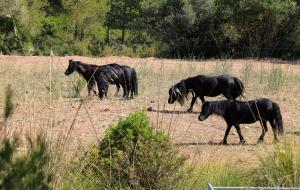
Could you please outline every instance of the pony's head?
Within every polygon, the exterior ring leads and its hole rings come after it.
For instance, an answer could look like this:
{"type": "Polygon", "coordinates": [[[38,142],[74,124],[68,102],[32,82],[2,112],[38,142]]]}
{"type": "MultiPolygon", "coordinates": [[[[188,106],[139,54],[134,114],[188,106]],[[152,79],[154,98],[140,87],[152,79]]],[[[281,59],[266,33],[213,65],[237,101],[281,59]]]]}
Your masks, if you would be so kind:
{"type": "Polygon", "coordinates": [[[174,86],[172,86],[169,90],[169,95],[168,102],[169,104],[173,104],[176,100],[177,101],[182,105],[184,104],[184,100],[186,93],[184,84],[182,83],[183,82],[179,83],[174,86]]]}
{"type": "Polygon", "coordinates": [[[200,121],[204,121],[206,119],[212,114],[213,110],[213,106],[210,102],[206,101],[207,102],[204,102],[201,109],[201,113],[199,114],[198,118],[200,121]]]}
{"type": "Polygon", "coordinates": [[[68,68],[66,70],[64,74],[68,76],[69,75],[73,73],[73,72],[77,70],[77,68],[78,62],[76,61],[74,61],[71,59],[70,58],[68,68]]]}
{"type": "Polygon", "coordinates": [[[104,78],[104,76],[102,72],[100,72],[98,76],[97,83],[98,81],[98,90],[99,90],[98,94],[100,99],[101,99],[105,96],[106,96],[108,89],[108,85],[104,78]]]}

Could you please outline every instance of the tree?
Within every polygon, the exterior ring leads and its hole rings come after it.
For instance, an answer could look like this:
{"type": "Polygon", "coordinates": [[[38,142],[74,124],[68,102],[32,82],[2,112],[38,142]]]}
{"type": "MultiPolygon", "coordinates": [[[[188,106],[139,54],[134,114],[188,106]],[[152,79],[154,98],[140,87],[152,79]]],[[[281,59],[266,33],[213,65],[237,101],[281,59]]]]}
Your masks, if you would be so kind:
{"type": "Polygon", "coordinates": [[[1,0],[0,3],[0,24],[1,22],[0,29],[0,51],[5,54],[18,53],[24,54],[24,50],[22,44],[22,40],[18,28],[18,17],[17,19],[18,11],[17,2],[15,1],[11,1],[1,0]]]}
{"type": "MultiPolygon", "coordinates": [[[[216,32],[215,19],[215,12],[214,1],[208,0],[167,0],[154,12],[157,12],[155,21],[146,19],[151,26],[151,32],[155,34],[162,42],[168,45],[169,49],[169,56],[192,57],[201,55],[204,56],[214,56],[217,52],[214,37],[216,32]]],[[[153,6],[144,6],[151,10],[153,6]]],[[[149,12],[146,8],[146,13],[149,12]]]]}
{"type": "Polygon", "coordinates": [[[105,23],[108,29],[107,30],[107,41],[109,41],[109,33],[110,29],[121,29],[122,31],[121,43],[123,44],[124,42],[125,34],[125,30],[129,28],[130,24],[134,19],[138,17],[141,8],[140,3],[141,0],[111,0],[107,3],[109,3],[109,10],[107,13],[106,17],[106,21],[105,23]]]}
{"type": "Polygon", "coordinates": [[[290,34],[293,28],[295,28],[296,10],[296,0],[275,0],[271,1],[267,0],[255,0],[251,1],[245,0],[230,0],[226,1],[220,0],[216,0],[217,10],[217,15],[220,20],[220,24],[224,37],[228,39],[232,47],[234,47],[240,52],[244,52],[247,54],[239,56],[272,56],[275,49],[280,48],[279,45],[283,38],[290,34]]]}

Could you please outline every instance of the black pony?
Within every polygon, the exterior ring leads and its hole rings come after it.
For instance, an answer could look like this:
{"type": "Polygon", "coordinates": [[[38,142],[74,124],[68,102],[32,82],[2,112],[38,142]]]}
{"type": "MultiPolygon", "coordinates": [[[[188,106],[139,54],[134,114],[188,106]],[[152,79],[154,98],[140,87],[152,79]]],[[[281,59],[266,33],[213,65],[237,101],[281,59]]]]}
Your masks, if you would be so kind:
{"type": "Polygon", "coordinates": [[[177,100],[182,106],[184,103],[184,99],[187,98],[188,93],[191,92],[193,96],[190,107],[187,112],[193,112],[193,106],[198,96],[201,100],[203,104],[205,100],[204,97],[205,96],[213,97],[222,94],[228,99],[235,100],[238,96],[242,96],[244,90],[244,86],[241,80],[235,77],[229,75],[209,76],[200,75],[192,77],[182,80],[173,86],[169,90],[169,96],[168,103],[173,104],[177,100]]]}
{"type": "Polygon", "coordinates": [[[274,137],[277,142],[278,140],[277,135],[283,135],[283,123],[279,105],[276,103],[264,98],[250,101],[245,102],[239,101],[229,100],[209,102],[204,102],[201,112],[198,118],[201,122],[210,116],[210,115],[215,114],[223,117],[227,124],[227,128],[225,134],[222,144],[227,144],[227,137],[229,133],[232,126],[235,126],[240,139],[240,143],[244,145],[245,141],[241,133],[239,124],[248,124],[260,121],[262,129],[262,133],[257,142],[263,142],[265,134],[268,130],[267,125],[267,120],[272,127],[274,133],[274,137]]]}
{"type": "MultiPolygon", "coordinates": [[[[124,82],[125,80],[126,94],[124,90],[124,92],[123,97],[127,97],[127,99],[130,93],[130,97],[133,98],[133,96],[137,96],[138,94],[138,85],[137,74],[134,68],[132,68],[126,65],[120,65],[116,63],[108,64],[108,66],[110,66],[118,70],[122,69],[125,78],[124,82]]],[[[117,90],[116,95],[117,95],[120,86],[118,84],[117,86],[117,90]]]]}
{"type": "Polygon", "coordinates": [[[98,94],[101,99],[105,96],[106,97],[107,97],[108,87],[109,89],[109,84],[115,84],[117,87],[117,91],[115,95],[118,93],[120,86],[121,85],[123,89],[123,97],[127,97],[128,96],[128,92],[126,84],[126,80],[125,75],[123,69],[120,65],[108,64],[109,65],[104,65],[106,66],[98,70],[96,76],[96,80],[98,88],[98,94]]]}
{"type": "MultiPolygon", "coordinates": [[[[99,66],[97,65],[86,64],[79,61],[74,61],[71,59],[70,61],[69,59],[69,64],[64,74],[68,76],[69,75],[76,71],[86,80],[87,84],[88,91],[88,95],[90,95],[91,90],[92,90],[95,83],[95,73],[99,70],[99,66]]],[[[94,89],[94,93],[96,94],[96,92],[94,89]]]]}
{"type": "MultiPolygon", "coordinates": [[[[65,75],[69,75],[76,71],[87,81],[88,92],[88,96],[90,93],[94,86],[98,81],[102,77],[99,75],[105,75],[107,80],[111,83],[109,84],[114,84],[117,86],[117,90],[116,95],[119,90],[121,84],[124,90],[124,96],[126,95],[127,91],[125,76],[122,66],[121,66],[117,64],[111,64],[99,66],[98,65],[86,64],[79,61],[75,61],[71,59],[70,61],[69,59],[69,65],[65,72],[65,75]]],[[[99,87],[98,85],[99,97],[100,93],[103,98],[102,91],[101,93],[99,87]]],[[[94,92],[97,96],[97,93],[94,89],[94,92]]],[[[104,90],[105,94],[108,92],[104,90]]]]}

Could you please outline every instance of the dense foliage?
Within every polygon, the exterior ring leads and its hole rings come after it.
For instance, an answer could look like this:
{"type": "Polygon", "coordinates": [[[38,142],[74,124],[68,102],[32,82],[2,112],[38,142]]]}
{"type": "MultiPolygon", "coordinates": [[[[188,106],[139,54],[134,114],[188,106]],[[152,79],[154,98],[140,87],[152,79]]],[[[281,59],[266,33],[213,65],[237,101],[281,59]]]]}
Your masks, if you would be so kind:
{"type": "Polygon", "coordinates": [[[230,0],[226,1],[222,0],[88,0],[84,1],[74,0],[21,0],[7,1],[1,0],[0,7],[0,50],[1,54],[49,55],[51,48],[56,55],[70,54],[100,56],[107,55],[154,56],[199,58],[206,57],[268,57],[277,56],[291,58],[300,54],[299,7],[296,0],[230,0]]]}
{"type": "Polygon", "coordinates": [[[18,140],[15,138],[11,140],[6,139],[1,141],[0,156],[0,189],[41,189],[45,190],[50,189],[51,175],[47,173],[45,169],[49,162],[49,153],[47,152],[46,145],[43,138],[39,137],[33,141],[29,140],[28,152],[22,156],[18,156],[17,148],[19,148],[18,140]]]}

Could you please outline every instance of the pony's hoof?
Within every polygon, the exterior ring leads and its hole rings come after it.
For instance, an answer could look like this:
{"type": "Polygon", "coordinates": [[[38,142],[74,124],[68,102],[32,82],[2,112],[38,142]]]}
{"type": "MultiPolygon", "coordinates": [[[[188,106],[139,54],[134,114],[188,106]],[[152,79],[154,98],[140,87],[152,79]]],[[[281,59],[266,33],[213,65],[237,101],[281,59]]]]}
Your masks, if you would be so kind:
{"type": "Polygon", "coordinates": [[[190,108],[186,111],[189,113],[192,113],[193,111],[194,110],[190,108]]]}
{"type": "Polygon", "coordinates": [[[127,96],[123,98],[126,100],[130,100],[130,97],[127,96]]]}
{"type": "Polygon", "coordinates": [[[239,144],[243,145],[247,142],[245,140],[241,140],[239,144]]]}
{"type": "Polygon", "coordinates": [[[219,144],[222,145],[228,145],[227,141],[222,140],[219,144]]]}

